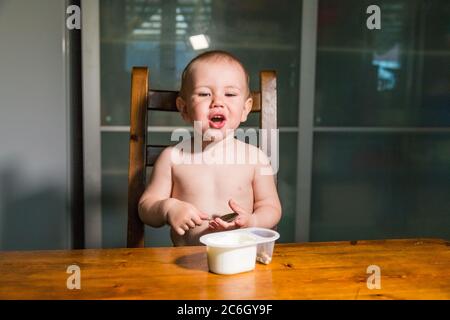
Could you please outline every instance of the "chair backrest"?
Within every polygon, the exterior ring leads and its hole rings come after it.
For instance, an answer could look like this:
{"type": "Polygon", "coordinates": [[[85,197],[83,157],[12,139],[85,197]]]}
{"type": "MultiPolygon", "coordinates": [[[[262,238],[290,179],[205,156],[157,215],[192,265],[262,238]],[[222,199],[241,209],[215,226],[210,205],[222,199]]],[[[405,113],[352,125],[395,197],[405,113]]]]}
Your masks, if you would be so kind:
{"type": "MultiPolygon", "coordinates": [[[[149,90],[149,71],[147,67],[136,67],[132,68],[131,85],[130,124],[128,187],[128,214],[127,247],[144,247],[144,225],[139,217],[138,210],[139,200],[146,187],[146,167],[153,165],[161,152],[166,146],[147,144],[147,133],[148,111],[161,111],[178,112],[175,102],[178,95],[178,91],[149,90]]],[[[251,112],[260,112],[260,129],[277,129],[277,102],[276,75],[275,71],[260,71],[260,91],[252,92],[253,104],[251,112]]],[[[262,135],[260,139],[268,139],[264,141],[259,140],[263,150],[268,155],[279,150],[272,150],[272,145],[269,135],[262,135]]]]}

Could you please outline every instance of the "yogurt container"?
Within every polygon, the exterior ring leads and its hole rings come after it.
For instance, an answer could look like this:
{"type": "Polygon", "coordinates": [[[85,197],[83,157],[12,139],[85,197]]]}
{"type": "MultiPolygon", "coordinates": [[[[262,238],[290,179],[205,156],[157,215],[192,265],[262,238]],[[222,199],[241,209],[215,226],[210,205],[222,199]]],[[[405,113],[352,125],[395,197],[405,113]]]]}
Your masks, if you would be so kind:
{"type": "Polygon", "coordinates": [[[280,236],[277,232],[270,229],[260,228],[247,228],[207,234],[200,238],[200,242],[207,246],[207,257],[209,270],[214,273],[221,274],[234,274],[253,270],[257,261],[266,264],[271,262],[275,242],[280,236]]]}

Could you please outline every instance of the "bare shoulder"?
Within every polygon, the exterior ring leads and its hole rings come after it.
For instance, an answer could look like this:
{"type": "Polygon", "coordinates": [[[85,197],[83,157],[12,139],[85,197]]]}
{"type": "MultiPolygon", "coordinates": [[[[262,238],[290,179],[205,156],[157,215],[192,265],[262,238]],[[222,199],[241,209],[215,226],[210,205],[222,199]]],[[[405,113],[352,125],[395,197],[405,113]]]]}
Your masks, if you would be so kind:
{"type": "Polygon", "coordinates": [[[258,147],[251,144],[249,144],[240,140],[236,139],[236,143],[238,147],[238,149],[245,150],[246,159],[248,159],[250,163],[256,166],[265,166],[270,164],[270,161],[268,157],[265,152],[258,147]]]}
{"type": "Polygon", "coordinates": [[[177,154],[177,150],[176,146],[168,146],[161,152],[156,161],[154,167],[156,168],[161,167],[165,167],[170,166],[171,168],[173,164],[175,159],[174,158],[177,154]]]}

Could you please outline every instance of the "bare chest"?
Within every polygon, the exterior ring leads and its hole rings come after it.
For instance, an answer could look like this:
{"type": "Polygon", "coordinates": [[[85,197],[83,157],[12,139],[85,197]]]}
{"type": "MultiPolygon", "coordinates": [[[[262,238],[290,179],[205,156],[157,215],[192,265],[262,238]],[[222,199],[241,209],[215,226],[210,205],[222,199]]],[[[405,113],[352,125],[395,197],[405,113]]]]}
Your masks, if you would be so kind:
{"type": "Polygon", "coordinates": [[[252,181],[254,173],[254,168],[250,165],[199,165],[192,164],[188,165],[183,165],[175,166],[172,173],[174,190],[180,193],[187,194],[223,194],[238,193],[248,191],[252,186],[252,181]]]}

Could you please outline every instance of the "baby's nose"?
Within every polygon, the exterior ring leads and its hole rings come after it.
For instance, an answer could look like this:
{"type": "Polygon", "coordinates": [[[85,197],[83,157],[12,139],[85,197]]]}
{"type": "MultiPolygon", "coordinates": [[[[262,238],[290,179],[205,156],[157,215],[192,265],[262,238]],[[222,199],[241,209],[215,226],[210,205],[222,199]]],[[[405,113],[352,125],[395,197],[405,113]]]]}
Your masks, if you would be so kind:
{"type": "Polygon", "coordinates": [[[219,107],[223,107],[223,103],[220,98],[214,97],[212,102],[211,105],[212,108],[219,107]]]}

